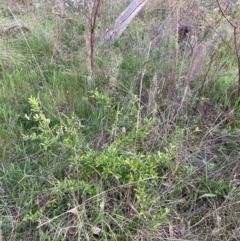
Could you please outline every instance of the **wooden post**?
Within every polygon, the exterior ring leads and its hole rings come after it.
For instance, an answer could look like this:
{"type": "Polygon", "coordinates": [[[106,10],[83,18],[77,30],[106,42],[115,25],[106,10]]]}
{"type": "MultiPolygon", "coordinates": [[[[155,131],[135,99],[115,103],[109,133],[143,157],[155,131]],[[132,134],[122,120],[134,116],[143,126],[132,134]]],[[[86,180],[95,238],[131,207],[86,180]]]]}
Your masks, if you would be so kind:
{"type": "Polygon", "coordinates": [[[113,26],[108,29],[105,34],[105,39],[108,40],[115,40],[120,37],[120,36],[124,31],[129,24],[130,24],[133,19],[137,14],[144,6],[149,0],[133,0],[128,6],[120,15],[116,20],[113,26]]]}

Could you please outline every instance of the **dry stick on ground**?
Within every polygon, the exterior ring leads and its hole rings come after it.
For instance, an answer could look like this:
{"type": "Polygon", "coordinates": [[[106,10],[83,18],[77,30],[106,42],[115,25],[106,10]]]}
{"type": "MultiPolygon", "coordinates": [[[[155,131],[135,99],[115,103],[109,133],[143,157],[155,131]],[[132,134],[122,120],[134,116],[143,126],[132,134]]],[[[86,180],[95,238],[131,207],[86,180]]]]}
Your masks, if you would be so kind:
{"type": "Polygon", "coordinates": [[[217,3],[220,11],[222,15],[226,20],[232,27],[233,28],[234,40],[234,52],[236,56],[238,65],[238,97],[240,97],[240,60],[239,49],[239,45],[237,41],[237,30],[239,26],[234,24],[233,25],[233,21],[232,23],[225,14],[225,12],[222,8],[219,2],[219,0],[216,0],[217,3]]]}
{"type": "Polygon", "coordinates": [[[8,31],[13,28],[18,27],[22,29],[30,30],[28,27],[18,22],[13,22],[7,25],[0,25],[0,36],[1,36],[8,31]]]}

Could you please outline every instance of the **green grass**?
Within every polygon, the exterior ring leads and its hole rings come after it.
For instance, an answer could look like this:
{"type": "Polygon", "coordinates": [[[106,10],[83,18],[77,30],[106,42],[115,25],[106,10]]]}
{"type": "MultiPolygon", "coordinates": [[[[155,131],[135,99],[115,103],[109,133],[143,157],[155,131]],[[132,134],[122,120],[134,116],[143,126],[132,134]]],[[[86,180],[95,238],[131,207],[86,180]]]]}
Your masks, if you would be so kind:
{"type": "MultiPolygon", "coordinates": [[[[191,38],[192,49],[202,45],[208,49],[207,54],[200,50],[194,58],[189,44],[179,43],[176,31],[176,22],[182,9],[180,0],[177,12],[161,10],[163,6],[157,1],[150,2],[115,43],[97,43],[94,49],[94,67],[91,73],[89,63],[89,23],[84,15],[70,7],[66,10],[64,18],[53,14],[50,3],[41,2],[41,8],[26,6],[23,1],[10,11],[5,6],[0,6],[4,25],[17,19],[29,26],[31,31],[12,29],[4,34],[0,39],[0,150],[0,240],[53,241],[74,240],[144,240],[148,241],[163,240],[239,240],[239,133],[239,101],[236,95],[237,83],[231,74],[237,72],[236,59],[226,44],[232,45],[232,35],[226,35],[223,22],[216,13],[215,29],[224,35],[225,42],[214,42],[216,32],[208,32],[204,39],[194,40],[198,33],[191,38]],[[212,55],[213,63],[209,65],[212,55]]],[[[128,3],[122,0],[120,4],[110,1],[104,3],[97,19],[96,38],[102,39],[105,31],[128,3]]],[[[194,24],[207,24],[201,17],[203,13],[193,6],[186,15],[194,24]]],[[[172,9],[173,4],[170,0],[165,9],[172,9]]],[[[203,9],[206,19],[212,15],[203,9]]]]}

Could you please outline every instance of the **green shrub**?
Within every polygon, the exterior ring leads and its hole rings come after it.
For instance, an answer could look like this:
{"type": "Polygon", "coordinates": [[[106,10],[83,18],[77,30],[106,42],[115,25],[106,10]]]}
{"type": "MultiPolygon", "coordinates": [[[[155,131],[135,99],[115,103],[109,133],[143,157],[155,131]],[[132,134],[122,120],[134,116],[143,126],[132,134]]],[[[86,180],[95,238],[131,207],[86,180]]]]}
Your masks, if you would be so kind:
{"type": "MultiPolygon", "coordinates": [[[[51,120],[44,115],[40,101],[36,98],[30,96],[29,101],[32,110],[31,119],[38,124],[32,129],[31,133],[23,136],[25,141],[35,142],[44,152],[59,153],[59,149],[69,151],[69,157],[68,159],[69,167],[66,171],[65,178],[52,182],[51,186],[44,191],[46,195],[53,190],[58,190],[55,196],[48,206],[50,208],[55,208],[55,203],[58,207],[65,199],[66,193],[81,191],[85,193],[88,197],[92,197],[98,193],[97,183],[102,179],[105,189],[125,185],[133,184],[135,187],[134,192],[139,206],[140,214],[145,215],[149,215],[150,206],[154,205],[155,200],[148,191],[149,186],[157,185],[157,180],[172,168],[173,162],[175,155],[175,147],[171,145],[167,148],[165,152],[158,152],[155,154],[142,153],[141,148],[135,153],[136,145],[139,145],[147,137],[147,125],[142,126],[140,125],[137,131],[134,127],[133,131],[119,135],[104,151],[100,151],[87,148],[83,148],[83,140],[81,134],[82,125],[74,116],[59,120],[59,124],[51,125],[51,120]]],[[[109,104],[109,97],[101,94],[95,90],[92,97],[97,98],[96,105],[100,105],[104,102],[104,113],[108,118],[113,114],[109,104]]]]}

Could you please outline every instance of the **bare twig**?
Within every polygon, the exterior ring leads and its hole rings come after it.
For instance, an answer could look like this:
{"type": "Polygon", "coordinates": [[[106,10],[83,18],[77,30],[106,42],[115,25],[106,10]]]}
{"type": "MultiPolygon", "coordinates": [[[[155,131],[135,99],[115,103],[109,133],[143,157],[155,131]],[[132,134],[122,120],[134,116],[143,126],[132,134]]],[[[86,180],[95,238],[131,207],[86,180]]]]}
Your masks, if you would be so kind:
{"type": "Polygon", "coordinates": [[[222,8],[219,2],[219,0],[216,0],[217,3],[220,11],[222,15],[231,26],[233,29],[234,45],[234,54],[236,55],[238,66],[238,97],[240,97],[240,60],[239,49],[239,45],[237,41],[237,30],[239,26],[234,24],[229,19],[226,15],[224,10],[222,8]]]}
{"type": "Polygon", "coordinates": [[[91,70],[93,70],[94,61],[94,57],[93,55],[94,51],[95,39],[95,35],[96,21],[100,7],[101,0],[94,0],[93,8],[92,8],[90,20],[90,52],[90,58],[91,70]]]}
{"type": "Polygon", "coordinates": [[[194,110],[194,114],[196,113],[200,100],[201,96],[205,83],[207,79],[207,77],[210,71],[211,67],[212,66],[216,51],[211,57],[209,62],[207,71],[204,77],[202,82],[198,93],[198,97],[194,110]]]}

